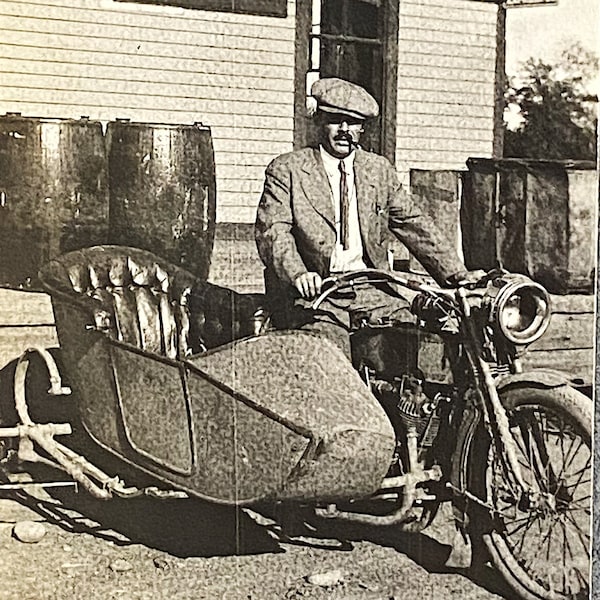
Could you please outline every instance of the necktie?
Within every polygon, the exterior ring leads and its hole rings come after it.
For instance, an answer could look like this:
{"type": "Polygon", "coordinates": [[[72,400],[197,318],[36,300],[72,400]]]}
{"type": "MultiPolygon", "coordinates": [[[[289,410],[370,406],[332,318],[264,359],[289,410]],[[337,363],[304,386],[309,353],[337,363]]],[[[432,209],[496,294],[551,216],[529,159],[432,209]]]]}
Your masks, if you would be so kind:
{"type": "Polygon", "coordinates": [[[347,179],[347,175],[344,167],[344,163],[341,159],[338,166],[340,173],[340,233],[342,245],[344,250],[347,250],[349,246],[349,203],[347,179]]]}

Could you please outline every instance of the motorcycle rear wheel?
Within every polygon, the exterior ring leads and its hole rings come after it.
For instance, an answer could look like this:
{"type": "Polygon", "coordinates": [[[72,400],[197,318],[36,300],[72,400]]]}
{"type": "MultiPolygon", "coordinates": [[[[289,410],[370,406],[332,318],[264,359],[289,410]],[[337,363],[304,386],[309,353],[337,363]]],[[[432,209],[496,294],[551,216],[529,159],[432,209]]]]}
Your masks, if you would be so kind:
{"type": "MultiPolygon", "coordinates": [[[[589,398],[569,387],[541,388],[519,386],[501,392],[501,399],[508,412],[510,429],[517,444],[518,459],[524,479],[534,492],[525,496],[512,477],[507,476],[506,462],[502,460],[493,443],[487,442],[487,464],[483,466],[487,504],[493,505],[495,513],[488,513],[482,540],[488,551],[492,563],[512,589],[524,600],[587,600],[589,596],[590,559],[591,547],[592,467],[593,457],[591,445],[593,416],[593,405],[589,398]]],[[[482,462],[486,452],[474,459],[482,462]]]]}

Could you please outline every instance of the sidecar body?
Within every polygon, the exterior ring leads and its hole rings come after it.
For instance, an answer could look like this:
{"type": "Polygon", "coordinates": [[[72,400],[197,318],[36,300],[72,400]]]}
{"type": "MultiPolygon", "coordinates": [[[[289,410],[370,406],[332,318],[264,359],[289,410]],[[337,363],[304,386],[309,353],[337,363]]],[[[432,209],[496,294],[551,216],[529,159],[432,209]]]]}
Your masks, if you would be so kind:
{"type": "Polygon", "coordinates": [[[147,252],[128,247],[100,246],[68,253],[46,265],[39,277],[51,296],[60,346],[63,375],[75,393],[82,425],[95,442],[115,456],[159,480],[163,487],[181,490],[212,501],[241,505],[273,500],[333,500],[368,496],[378,489],[390,465],[395,446],[394,433],[387,416],[341,351],[327,340],[300,331],[274,331],[254,336],[252,317],[262,298],[238,293],[203,281],[147,252]]]}

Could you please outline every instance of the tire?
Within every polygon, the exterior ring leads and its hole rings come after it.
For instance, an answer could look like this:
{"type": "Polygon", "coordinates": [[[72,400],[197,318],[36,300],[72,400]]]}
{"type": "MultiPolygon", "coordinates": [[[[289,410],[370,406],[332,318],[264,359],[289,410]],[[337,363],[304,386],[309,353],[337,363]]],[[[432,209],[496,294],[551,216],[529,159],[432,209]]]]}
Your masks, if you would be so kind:
{"type": "Polygon", "coordinates": [[[551,388],[527,387],[520,385],[501,392],[500,397],[508,412],[510,429],[517,442],[518,456],[523,478],[535,492],[529,497],[522,494],[518,485],[509,483],[504,466],[488,437],[479,438],[472,456],[474,490],[480,498],[487,498],[486,504],[494,506],[495,513],[479,506],[471,507],[470,522],[479,521],[472,529],[478,539],[473,539],[474,548],[482,542],[488,551],[490,561],[520,598],[527,600],[588,600],[591,545],[592,471],[593,455],[591,446],[593,415],[593,404],[589,398],[569,387],[551,388]]]}

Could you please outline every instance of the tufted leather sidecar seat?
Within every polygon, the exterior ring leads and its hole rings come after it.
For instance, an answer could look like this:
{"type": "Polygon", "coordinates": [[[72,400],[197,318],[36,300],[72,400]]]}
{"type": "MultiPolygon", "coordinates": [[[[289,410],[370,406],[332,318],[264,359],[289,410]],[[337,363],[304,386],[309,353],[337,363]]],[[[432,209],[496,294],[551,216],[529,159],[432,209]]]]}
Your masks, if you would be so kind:
{"type": "Polygon", "coordinates": [[[172,359],[180,359],[255,333],[253,316],[263,303],[263,296],[259,294],[241,294],[196,278],[188,272],[163,260],[149,252],[131,247],[105,245],[86,248],[68,253],[52,260],[39,274],[44,288],[52,295],[55,308],[60,302],[75,303],[92,312],[94,322],[85,326],[102,331],[111,338],[172,359]]]}

